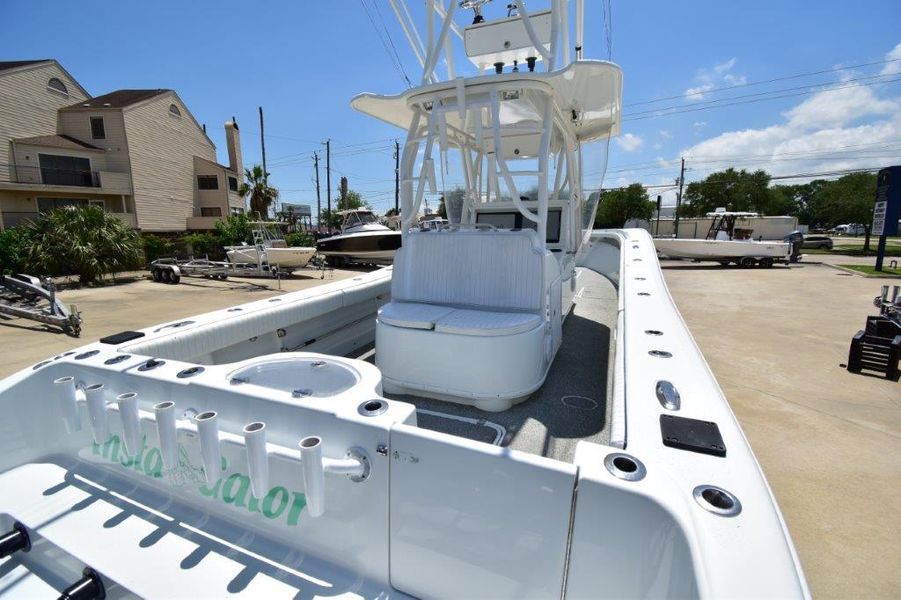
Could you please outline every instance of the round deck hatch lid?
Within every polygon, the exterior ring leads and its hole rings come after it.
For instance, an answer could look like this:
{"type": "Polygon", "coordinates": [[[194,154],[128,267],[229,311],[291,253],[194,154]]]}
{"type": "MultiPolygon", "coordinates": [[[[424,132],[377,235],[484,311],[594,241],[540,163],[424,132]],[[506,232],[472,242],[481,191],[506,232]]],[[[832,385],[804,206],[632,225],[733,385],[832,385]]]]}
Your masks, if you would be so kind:
{"type": "Polygon", "coordinates": [[[311,397],[316,398],[333,396],[343,393],[357,384],[361,378],[359,373],[349,365],[336,361],[310,357],[275,359],[257,363],[230,373],[229,377],[232,382],[255,385],[287,392],[296,397],[311,397]],[[303,392],[294,394],[299,390],[303,392]]]}

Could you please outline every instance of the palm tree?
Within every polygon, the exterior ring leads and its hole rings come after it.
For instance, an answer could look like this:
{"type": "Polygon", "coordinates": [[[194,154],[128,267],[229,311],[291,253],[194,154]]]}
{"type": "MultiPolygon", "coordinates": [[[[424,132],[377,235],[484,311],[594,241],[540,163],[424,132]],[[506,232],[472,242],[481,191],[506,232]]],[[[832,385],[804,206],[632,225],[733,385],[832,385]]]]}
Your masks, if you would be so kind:
{"type": "Polygon", "coordinates": [[[256,165],[251,169],[245,169],[245,181],[239,188],[238,193],[243,197],[250,196],[250,209],[252,213],[258,213],[263,217],[269,216],[269,207],[279,196],[278,190],[268,184],[268,179],[269,173],[264,172],[261,166],[256,165]]]}

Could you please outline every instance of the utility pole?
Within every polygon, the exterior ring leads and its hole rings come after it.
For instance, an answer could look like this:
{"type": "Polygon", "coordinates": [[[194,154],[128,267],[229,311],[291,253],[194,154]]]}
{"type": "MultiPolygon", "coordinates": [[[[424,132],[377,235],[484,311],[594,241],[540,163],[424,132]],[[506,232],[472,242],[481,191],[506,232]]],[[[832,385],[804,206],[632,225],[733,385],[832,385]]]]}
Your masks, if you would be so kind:
{"type": "Polygon", "coordinates": [[[679,182],[679,187],[674,223],[674,237],[678,238],[679,217],[680,218],[679,214],[681,206],[683,192],[685,165],[685,160],[683,156],[681,159],[681,169],[678,184],[679,182]]]}
{"type": "Polygon", "coordinates": [[[313,154],[315,169],[316,190],[317,196],[317,230],[321,231],[321,200],[320,193],[319,170],[318,155],[315,151],[313,154]]]}
{"type": "Polygon", "coordinates": [[[397,140],[395,140],[395,150],[394,154],[395,162],[395,211],[399,216],[399,148],[399,144],[397,140]]]}
{"type": "Polygon", "coordinates": [[[330,138],[325,142],[326,148],[326,165],[327,187],[327,226],[330,230],[331,212],[331,196],[330,173],[330,138]]]}
{"type": "MultiPolygon", "coordinates": [[[[266,166],[265,141],[264,136],[264,122],[263,111],[262,106],[258,107],[260,124],[260,138],[262,154],[262,162],[263,170],[264,180],[268,185],[268,172],[266,166]]],[[[268,217],[268,215],[262,215],[262,217],[268,217]]]]}

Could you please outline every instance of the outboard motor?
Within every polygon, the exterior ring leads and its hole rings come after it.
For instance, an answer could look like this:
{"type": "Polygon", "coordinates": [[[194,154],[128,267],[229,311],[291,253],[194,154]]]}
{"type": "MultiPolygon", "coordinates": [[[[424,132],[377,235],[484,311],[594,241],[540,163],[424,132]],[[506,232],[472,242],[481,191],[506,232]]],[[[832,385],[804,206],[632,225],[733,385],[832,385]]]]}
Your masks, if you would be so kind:
{"type": "Polygon", "coordinates": [[[791,252],[789,256],[789,263],[797,263],[802,259],[801,249],[804,238],[802,231],[795,230],[786,236],[786,240],[791,244],[791,252]]]}

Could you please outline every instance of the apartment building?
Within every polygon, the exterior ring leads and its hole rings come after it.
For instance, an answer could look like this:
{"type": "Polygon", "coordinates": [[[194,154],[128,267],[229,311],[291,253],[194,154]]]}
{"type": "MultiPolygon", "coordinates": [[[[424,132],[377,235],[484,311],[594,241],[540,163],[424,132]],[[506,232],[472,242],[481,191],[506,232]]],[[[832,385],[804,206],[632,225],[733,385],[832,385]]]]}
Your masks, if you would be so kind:
{"type": "Polygon", "coordinates": [[[218,163],[215,146],[175,91],[167,89],[119,90],[92,98],[56,60],[0,62],[0,228],[13,226],[59,206],[95,204],[122,220],[131,227],[151,232],[170,232],[211,229],[219,218],[244,211],[244,201],[237,192],[243,174],[239,129],[233,117],[225,126],[229,166],[218,163]]]}

